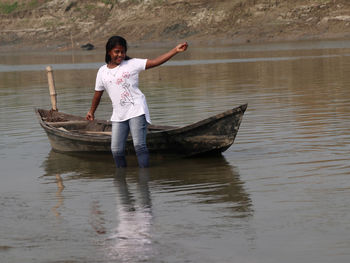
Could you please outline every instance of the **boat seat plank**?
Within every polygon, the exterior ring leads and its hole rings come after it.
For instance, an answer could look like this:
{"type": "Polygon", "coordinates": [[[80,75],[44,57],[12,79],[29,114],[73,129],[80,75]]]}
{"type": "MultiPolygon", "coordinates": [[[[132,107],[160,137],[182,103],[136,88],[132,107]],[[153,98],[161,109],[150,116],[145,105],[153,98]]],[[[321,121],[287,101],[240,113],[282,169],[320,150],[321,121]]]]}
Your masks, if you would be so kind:
{"type": "Polygon", "coordinates": [[[83,121],[71,121],[55,122],[45,122],[49,125],[53,127],[62,127],[72,125],[85,125],[89,124],[89,121],[81,120],[83,121]]]}
{"type": "Polygon", "coordinates": [[[79,131],[79,133],[89,134],[94,135],[110,135],[111,137],[112,133],[111,131],[79,131]]]}

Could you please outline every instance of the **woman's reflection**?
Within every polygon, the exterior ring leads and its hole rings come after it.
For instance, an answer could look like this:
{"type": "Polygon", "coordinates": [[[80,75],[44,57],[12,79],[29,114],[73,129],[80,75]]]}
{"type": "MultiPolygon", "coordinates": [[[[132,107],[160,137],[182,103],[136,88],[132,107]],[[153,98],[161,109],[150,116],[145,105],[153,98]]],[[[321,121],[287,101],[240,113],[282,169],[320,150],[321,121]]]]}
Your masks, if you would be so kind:
{"type": "Polygon", "coordinates": [[[149,259],[152,253],[152,240],[151,236],[152,216],[150,192],[148,187],[149,175],[149,169],[139,169],[138,180],[137,186],[138,190],[133,193],[129,190],[130,188],[126,179],[126,174],[128,170],[123,168],[117,169],[114,182],[117,188],[117,227],[111,231],[112,235],[108,238],[114,241],[112,246],[110,247],[109,256],[116,259],[122,260],[125,262],[135,262],[135,257],[139,257],[136,261],[141,261],[149,259]]]}

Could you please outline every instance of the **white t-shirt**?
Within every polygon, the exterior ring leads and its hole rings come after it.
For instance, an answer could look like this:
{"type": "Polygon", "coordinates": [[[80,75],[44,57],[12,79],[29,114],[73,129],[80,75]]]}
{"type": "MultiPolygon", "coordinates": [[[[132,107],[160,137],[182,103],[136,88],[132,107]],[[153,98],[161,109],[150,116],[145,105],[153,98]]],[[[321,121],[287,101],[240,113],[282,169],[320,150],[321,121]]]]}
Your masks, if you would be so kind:
{"type": "Polygon", "coordinates": [[[113,113],[111,117],[111,121],[121,122],[129,119],[135,117],[145,114],[147,122],[151,124],[150,116],[145,96],[138,87],[139,72],[145,70],[147,59],[131,59],[129,60],[125,60],[118,66],[110,70],[106,65],[101,66],[97,74],[95,88],[96,91],[102,91],[106,90],[112,102],[113,108],[113,113]]]}

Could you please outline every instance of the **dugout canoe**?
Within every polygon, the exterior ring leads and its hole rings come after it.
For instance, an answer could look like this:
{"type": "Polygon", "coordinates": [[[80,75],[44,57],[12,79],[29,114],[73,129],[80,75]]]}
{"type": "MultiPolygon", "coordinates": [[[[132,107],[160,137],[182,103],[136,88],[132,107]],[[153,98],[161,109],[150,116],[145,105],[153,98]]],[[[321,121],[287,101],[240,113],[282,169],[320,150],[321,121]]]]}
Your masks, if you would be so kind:
{"type": "MultiPolygon", "coordinates": [[[[180,127],[153,125],[148,125],[147,144],[150,153],[155,154],[172,154],[184,156],[191,156],[205,154],[219,154],[225,151],[233,144],[241,123],[247,104],[245,104],[216,115],[186,126],[180,127]]],[[[45,131],[47,135],[53,150],[58,152],[75,153],[79,153],[88,152],[92,153],[105,152],[110,152],[111,136],[111,122],[102,120],[89,121],[82,117],[51,110],[39,109],[35,109],[40,124],[45,131]]],[[[129,136],[126,146],[126,154],[134,153],[134,149],[132,140],[129,136]]]]}

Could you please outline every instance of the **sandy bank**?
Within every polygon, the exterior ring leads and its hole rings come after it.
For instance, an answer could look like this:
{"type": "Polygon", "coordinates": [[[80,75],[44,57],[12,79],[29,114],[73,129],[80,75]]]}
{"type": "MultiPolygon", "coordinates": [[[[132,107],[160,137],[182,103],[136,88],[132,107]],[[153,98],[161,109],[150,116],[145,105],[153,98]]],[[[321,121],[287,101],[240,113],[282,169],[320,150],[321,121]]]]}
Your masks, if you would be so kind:
{"type": "Polygon", "coordinates": [[[2,26],[0,30],[0,50],[6,50],[15,48],[30,49],[46,49],[63,50],[79,48],[82,44],[91,43],[101,48],[109,36],[117,34],[122,35],[134,43],[166,43],[180,41],[185,39],[194,42],[213,45],[217,42],[234,44],[279,41],[286,41],[320,39],[340,39],[350,38],[350,2],[345,0],[315,0],[311,1],[291,0],[223,0],[219,1],[201,0],[111,0],[89,1],[66,0],[36,1],[22,0],[12,4],[0,4],[0,20],[2,26]]]}

